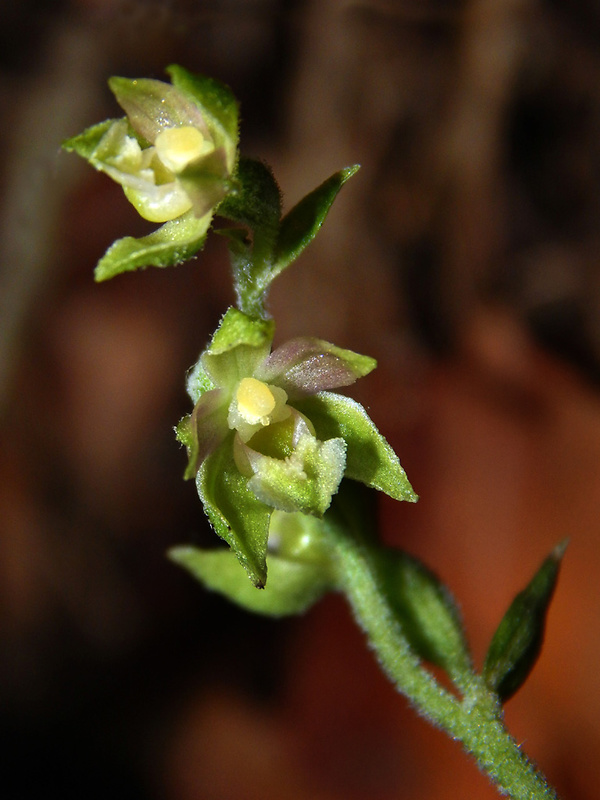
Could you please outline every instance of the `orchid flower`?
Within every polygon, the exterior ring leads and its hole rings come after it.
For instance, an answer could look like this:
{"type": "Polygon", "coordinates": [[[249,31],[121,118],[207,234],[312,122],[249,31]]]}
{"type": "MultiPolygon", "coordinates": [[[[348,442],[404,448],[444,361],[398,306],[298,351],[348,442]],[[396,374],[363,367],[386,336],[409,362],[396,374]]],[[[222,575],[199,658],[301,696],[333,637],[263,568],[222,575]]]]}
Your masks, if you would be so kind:
{"type": "Polygon", "coordinates": [[[231,545],[257,585],[263,583],[266,573],[265,560],[270,518],[273,511],[323,516],[344,475],[380,489],[398,499],[417,499],[396,456],[361,406],[350,398],[329,391],[349,385],[375,368],[375,360],[315,338],[295,338],[272,350],[274,327],[271,321],[250,317],[232,307],[225,315],[212,340],[188,378],[188,391],[195,403],[194,411],[178,425],[178,438],[187,446],[189,458],[186,477],[196,477],[198,491],[214,529],[231,545]]]}
{"type": "Polygon", "coordinates": [[[228,89],[218,82],[190,73],[178,66],[171,66],[167,71],[172,79],[172,84],[156,80],[112,77],[108,84],[127,117],[109,119],[64,142],[63,147],[84,157],[92,166],[108,175],[121,185],[127,198],[144,219],[165,224],[156,232],[140,239],[126,237],[113,245],[98,266],[96,277],[101,280],[127,270],[149,265],[163,266],[181,262],[201,249],[216,207],[235,186],[232,176],[237,162],[238,127],[237,104],[228,89]]]}

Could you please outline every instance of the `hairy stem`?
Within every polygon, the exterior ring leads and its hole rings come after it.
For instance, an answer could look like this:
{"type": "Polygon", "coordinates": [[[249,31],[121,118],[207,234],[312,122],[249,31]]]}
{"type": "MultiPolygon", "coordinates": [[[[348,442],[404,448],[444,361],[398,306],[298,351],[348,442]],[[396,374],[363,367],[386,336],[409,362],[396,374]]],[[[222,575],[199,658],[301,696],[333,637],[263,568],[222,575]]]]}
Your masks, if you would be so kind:
{"type": "Polygon", "coordinates": [[[473,674],[463,699],[459,699],[442,687],[424,667],[410,646],[385,594],[372,549],[378,546],[365,535],[366,517],[357,509],[354,497],[348,501],[348,494],[338,496],[337,507],[327,518],[326,530],[330,545],[336,556],[340,587],[345,594],[358,622],[366,633],[383,669],[401,693],[409,699],[419,713],[454,739],[459,740],[467,752],[475,758],[479,766],[496,785],[500,793],[516,800],[557,800],[557,796],[544,777],[528,759],[504,727],[500,705],[495,695],[488,690],[478,676],[473,674]]]}

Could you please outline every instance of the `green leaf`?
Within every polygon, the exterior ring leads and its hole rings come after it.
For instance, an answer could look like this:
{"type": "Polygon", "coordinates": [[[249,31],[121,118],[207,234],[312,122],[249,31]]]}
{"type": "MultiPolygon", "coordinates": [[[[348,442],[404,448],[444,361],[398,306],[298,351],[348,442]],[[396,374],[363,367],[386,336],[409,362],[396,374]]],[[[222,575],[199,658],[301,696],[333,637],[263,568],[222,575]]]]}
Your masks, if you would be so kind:
{"type": "Polygon", "coordinates": [[[375,551],[386,594],[402,626],[402,630],[415,651],[421,658],[446,670],[459,686],[464,685],[472,673],[472,664],[460,614],[452,596],[447,588],[436,575],[417,559],[401,551],[384,548],[375,551]]]}
{"type": "Polygon", "coordinates": [[[89,161],[94,155],[100,142],[109,129],[119,120],[113,119],[109,119],[88,128],[80,134],[63,141],[62,148],[68,152],[74,152],[89,161]]]}
{"type": "Polygon", "coordinates": [[[270,282],[297,258],[317,234],[342,186],[359,170],[359,164],[346,168],[334,174],[318,187],[303,198],[282,220],[275,252],[275,262],[270,274],[270,282]]]}
{"type": "Polygon", "coordinates": [[[234,461],[231,436],[222,445],[204,460],[197,474],[196,483],[199,495],[207,515],[217,534],[227,542],[233,550],[256,587],[264,586],[267,574],[266,558],[269,523],[272,509],[262,503],[248,487],[247,479],[241,475],[234,461]]]}
{"type": "Polygon", "coordinates": [[[533,668],[541,650],[547,613],[557,580],[560,566],[567,544],[566,540],[556,546],[550,555],[546,558],[528,586],[515,597],[497,629],[492,640],[484,663],[483,676],[488,686],[497,693],[502,702],[508,700],[523,684],[533,668]]]}
{"type": "Polygon", "coordinates": [[[177,547],[170,550],[169,557],[176,563],[185,568],[208,588],[222,594],[235,603],[249,611],[276,617],[302,613],[315,603],[331,586],[331,579],[328,571],[321,565],[287,560],[274,555],[269,555],[269,571],[267,585],[260,591],[250,583],[244,570],[232,552],[221,550],[202,550],[191,547],[177,547]]]}
{"type": "Polygon", "coordinates": [[[294,406],[312,421],[319,439],[343,438],[347,445],[347,458],[345,476],[384,492],[396,500],[403,500],[414,502],[418,499],[412,488],[396,454],[378,430],[362,406],[350,398],[330,392],[321,392],[316,395],[295,401],[294,406]]]}
{"type": "Polygon", "coordinates": [[[159,229],[148,235],[140,238],[126,237],[114,242],[97,265],[95,272],[95,280],[99,282],[113,277],[121,273],[149,266],[166,267],[181,263],[189,259],[202,249],[212,217],[210,213],[199,219],[189,212],[180,217],[165,223],[159,229]]]}
{"type": "Polygon", "coordinates": [[[189,72],[179,65],[171,65],[165,70],[171,79],[173,86],[190,98],[201,110],[209,125],[214,137],[227,149],[229,166],[232,170],[239,136],[238,104],[231,90],[224,84],[215,79],[189,72]]]}

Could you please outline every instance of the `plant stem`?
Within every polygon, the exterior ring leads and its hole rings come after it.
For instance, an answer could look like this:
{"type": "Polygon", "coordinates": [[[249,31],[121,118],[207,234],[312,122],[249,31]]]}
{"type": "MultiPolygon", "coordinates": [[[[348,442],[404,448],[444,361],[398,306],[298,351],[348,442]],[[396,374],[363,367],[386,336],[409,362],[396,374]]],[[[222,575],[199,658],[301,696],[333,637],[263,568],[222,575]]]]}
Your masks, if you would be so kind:
{"type": "Polygon", "coordinates": [[[467,752],[474,756],[479,766],[496,785],[500,792],[516,800],[557,800],[557,796],[544,777],[526,757],[504,726],[500,704],[496,696],[486,688],[480,677],[473,674],[464,697],[459,699],[442,687],[424,667],[411,648],[385,595],[372,550],[375,546],[363,533],[367,519],[347,502],[339,494],[336,512],[327,515],[326,534],[337,560],[340,587],[345,594],[357,620],[367,635],[383,669],[401,693],[405,695],[422,715],[453,738],[459,740],[467,752]]]}

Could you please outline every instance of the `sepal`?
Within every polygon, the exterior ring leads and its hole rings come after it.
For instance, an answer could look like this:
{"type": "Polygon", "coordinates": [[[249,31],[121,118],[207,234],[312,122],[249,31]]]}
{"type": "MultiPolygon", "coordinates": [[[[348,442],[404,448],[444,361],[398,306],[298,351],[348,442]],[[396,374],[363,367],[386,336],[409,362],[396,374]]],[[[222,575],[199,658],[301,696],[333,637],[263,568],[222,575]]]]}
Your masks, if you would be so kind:
{"type": "Polygon", "coordinates": [[[418,499],[396,454],[371,420],[362,405],[347,397],[329,392],[322,392],[316,395],[301,399],[295,402],[295,407],[309,418],[315,427],[316,434],[319,439],[343,438],[347,445],[346,476],[386,493],[394,499],[414,502],[418,499]]]}
{"type": "Polygon", "coordinates": [[[99,145],[105,135],[119,120],[115,119],[107,119],[107,120],[87,128],[82,133],[69,138],[62,142],[62,148],[68,152],[74,152],[86,160],[91,160],[99,145]]]}
{"type": "Polygon", "coordinates": [[[131,79],[115,76],[108,79],[109,86],[117,101],[126,114],[136,133],[152,144],[160,132],[167,128],[183,126],[193,126],[205,134],[209,134],[208,128],[198,105],[192,102],[173,85],[153,79],[131,79]]]}
{"type": "Polygon", "coordinates": [[[210,522],[218,535],[227,542],[234,552],[255,586],[260,587],[264,586],[267,574],[266,559],[268,534],[270,517],[273,509],[262,503],[249,488],[247,480],[239,471],[234,461],[232,448],[225,443],[206,458],[199,468],[196,479],[198,493],[210,522]]]}
{"type": "Polygon", "coordinates": [[[223,317],[206,351],[202,356],[203,367],[213,382],[219,386],[231,386],[244,377],[252,374],[269,353],[274,332],[274,321],[252,318],[235,308],[230,308],[223,317]]]}
{"type": "Polygon", "coordinates": [[[212,217],[211,213],[201,218],[195,217],[191,211],[180,217],[165,223],[159,229],[148,235],[140,238],[125,237],[113,243],[96,267],[94,275],[96,281],[101,282],[124,272],[131,271],[148,266],[166,267],[176,265],[186,261],[202,249],[212,217]]]}

